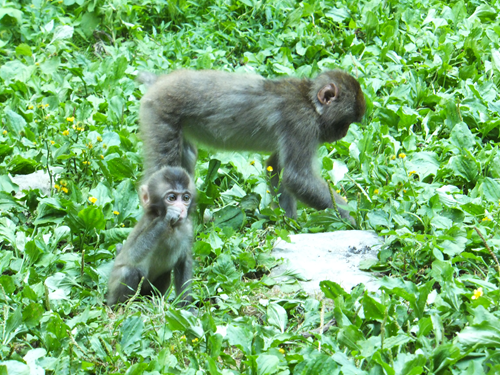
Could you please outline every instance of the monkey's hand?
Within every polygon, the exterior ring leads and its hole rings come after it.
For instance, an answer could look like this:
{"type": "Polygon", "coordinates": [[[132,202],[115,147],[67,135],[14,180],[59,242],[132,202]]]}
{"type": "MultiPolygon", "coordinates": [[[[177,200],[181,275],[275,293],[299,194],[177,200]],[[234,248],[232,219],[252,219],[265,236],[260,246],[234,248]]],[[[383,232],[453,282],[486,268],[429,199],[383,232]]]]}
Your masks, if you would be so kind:
{"type": "Polygon", "coordinates": [[[169,206],[167,212],[165,216],[165,220],[169,226],[174,227],[182,222],[182,220],[185,216],[184,214],[183,216],[183,211],[180,207],[176,206],[169,206]]]}

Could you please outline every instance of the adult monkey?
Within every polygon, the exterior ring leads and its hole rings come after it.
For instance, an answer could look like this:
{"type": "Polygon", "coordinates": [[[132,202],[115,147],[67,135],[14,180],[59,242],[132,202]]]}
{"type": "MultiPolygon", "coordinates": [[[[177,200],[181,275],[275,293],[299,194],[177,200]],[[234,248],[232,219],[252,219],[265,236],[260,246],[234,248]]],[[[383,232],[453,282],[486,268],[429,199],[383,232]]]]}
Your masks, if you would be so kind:
{"type": "MultiPolygon", "coordinates": [[[[274,172],[271,182],[275,188],[278,184],[278,176],[283,169],[282,183],[279,189],[281,206],[289,217],[296,217],[296,198],[317,209],[333,208],[329,187],[314,169],[316,151],[319,144],[326,142],[333,142],[345,136],[351,123],[361,121],[366,109],[365,99],[359,84],[350,74],[337,70],[324,72],[313,79],[288,78],[275,80],[269,80],[257,75],[246,75],[216,71],[196,71],[181,70],[159,77],[150,73],[140,73],[138,80],[151,86],[141,101],[140,120],[145,152],[146,175],[161,165],[181,165],[192,174],[196,158],[196,150],[192,143],[200,143],[219,149],[273,152],[268,161],[274,172]]],[[[355,223],[348,211],[339,207],[339,211],[342,217],[355,223]]],[[[345,205],[344,199],[335,193],[336,205],[345,205]]]]}

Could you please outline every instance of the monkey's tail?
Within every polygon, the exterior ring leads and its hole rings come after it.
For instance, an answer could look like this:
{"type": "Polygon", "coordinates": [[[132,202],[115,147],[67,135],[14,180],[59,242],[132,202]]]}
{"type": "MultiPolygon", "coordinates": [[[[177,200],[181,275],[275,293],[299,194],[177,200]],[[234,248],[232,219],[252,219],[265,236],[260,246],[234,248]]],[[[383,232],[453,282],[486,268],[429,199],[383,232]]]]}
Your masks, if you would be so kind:
{"type": "Polygon", "coordinates": [[[141,83],[146,85],[148,87],[155,83],[157,81],[158,77],[156,74],[142,71],[137,74],[136,80],[141,83]]]}

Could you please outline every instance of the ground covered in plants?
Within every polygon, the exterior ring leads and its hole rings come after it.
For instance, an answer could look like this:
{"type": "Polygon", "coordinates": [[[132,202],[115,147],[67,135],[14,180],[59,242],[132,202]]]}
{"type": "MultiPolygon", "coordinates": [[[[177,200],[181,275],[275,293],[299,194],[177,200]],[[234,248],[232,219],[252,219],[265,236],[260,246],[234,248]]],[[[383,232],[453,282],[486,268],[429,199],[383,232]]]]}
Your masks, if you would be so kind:
{"type": "Polygon", "coordinates": [[[258,375],[339,374],[492,374],[500,372],[499,276],[500,164],[499,147],[500,9],[499,2],[423,0],[350,0],[143,0],[0,0],[0,374],[254,374],[258,375]],[[269,254],[275,240],[295,234],[351,229],[331,210],[320,212],[301,206],[297,221],[286,219],[268,192],[264,154],[216,153],[201,148],[196,174],[197,198],[194,295],[197,315],[177,306],[172,293],[163,298],[137,299],[114,312],[104,305],[108,272],[118,243],[122,243],[141,214],[135,186],[142,173],[142,144],[138,134],[138,106],[145,89],[134,81],[137,71],[167,72],[178,68],[255,72],[266,77],[294,76],[309,77],[327,69],[342,68],[360,79],[369,106],[363,123],[353,124],[344,140],[320,146],[317,160],[322,174],[347,199],[360,229],[373,230],[385,239],[377,261],[365,265],[382,279],[379,294],[369,293],[362,284],[348,292],[332,282],[322,282],[323,296],[310,297],[296,287],[301,275],[292,272],[279,289],[268,271],[278,262],[269,254]],[[49,173],[52,185],[50,196],[33,189],[21,195],[10,177],[39,170],[49,173]]]}

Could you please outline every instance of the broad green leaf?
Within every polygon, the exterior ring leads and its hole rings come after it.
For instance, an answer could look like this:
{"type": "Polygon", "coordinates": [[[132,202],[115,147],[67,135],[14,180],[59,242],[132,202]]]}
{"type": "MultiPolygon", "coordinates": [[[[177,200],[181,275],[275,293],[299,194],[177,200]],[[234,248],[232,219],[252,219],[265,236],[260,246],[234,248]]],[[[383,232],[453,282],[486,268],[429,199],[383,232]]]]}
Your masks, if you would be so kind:
{"type": "Polygon", "coordinates": [[[293,375],[336,375],[340,373],[339,367],[333,358],[330,356],[322,353],[318,353],[318,354],[307,360],[302,361],[296,366],[293,375]]]}
{"type": "Polygon", "coordinates": [[[467,150],[471,150],[475,143],[475,138],[471,132],[468,126],[463,122],[459,122],[453,128],[450,136],[451,142],[458,148],[467,150]]]}
{"type": "Polygon", "coordinates": [[[267,307],[267,319],[268,323],[278,328],[283,334],[288,324],[288,318],[286,310],[280,305],[276,303],[270,303],[267,307]]]}
{"type": "Polygon", "coordinates": [[[242,350],[244,354],[248,355],[252,354],[251,347],[253,336],[252,332],[247,328],[243,326],[237,326],[232,324],[228,325],[225,339],[229,342],[230,345],[237,346],[242,350]]]}
{"type": "Polygon", "coordinates": [[[320,282],[320,288],[327,298],[335,299],[340,296],[346,297],[350,295],[339,285],[339,284],[332,281],[326,280],[320,282]]]}
{"type": "Polygon", "coordinates": [[[256,361],[257,367],[257,375],[270,375],[275,374],[278,369],[279,362],[280,362],[278,357],[271,355],[262,354],[257,357],[256,361]]]}
{"type": "Polygon", "coordinates": [[[222,209],[218,211],[214,214],[214,225],[220,228],[230,227],[238,231],[242,226],[245,220],[245,215],[241,208],[234,206],[227,206],[222,209]]]}
{"type": "MultiPolygon", "coordinates": [[[[12,132],[18,135],[23,131],[27,124],[24,118],[15,112],[13,112],[13,111],[9,109],[5,111],[6,121],[7,128],[12,132]]],[[[20,158],[20,155],[16,155],[19,156],[20,158]]]]}
{"type": "Polygon", "coordinates": [[[131,178],[134,174],[134,170],[132,166],[128,160],[120,157],[117,157],[106,161],[109,172],[114,179],[121,180],[125,178],[131,178]]]}
{"type": "Polygon", "coordinates": [[[100,231],[104,229],[106,222],[102,210],[98,207],[93,206],[89,206],[79,212],[78,216],[82,221],[85,227],[84,229],[87,231],[91,231],[95,229],[95,230],[100,231]]]}
{"type": "Polygon", "coordinates": [[[472,182],[476,180],[479,175],[479,171],[476,162],[469,157],[461,156],[454,156],[450,158],[449,164],[453,172],[457,175],[463,177],[466,181],[472,182]]]}
{"type": "Polygon", "coordinates": [[[408,171],[415,171],[422,181],[424,179],[430,175],[436,175],[441,163],[438,162],[436,153],[423,151],[424,152],[420,152],[414,153],[411,157],[407,162],[407,167],[408,171]]]}
{"type": "Polygon", "coordinates": [[[32,56],[32,51],[28,44],[22,43],[16,47],[16,54],[20,56],[32,56]]]}
{"type": "Polygon", "coordinates": [[[376,300],[369,296],[366,291],[362,300],[363,310],[365,317],[368,321],[372,320],[383,321],[385,316],[386,311],[386,307],[382,304],[376,301],[376,300]]]}
{"type": "Polygon", "coordinates": [[[142,337],[144,328],[144,323],[140,314],[138,314],[128,318],[124,321],[122,326],[120,330],[122,336],[120,342],[123,351],[128,354],[132,353],[132,352],[142,337]]]}
{"type": "Polygon", "coordinates": [[[490,202],[495,203],[499,203],[500,199],[500,185],[496,180],[489,177],[486,177],[483,181],[479,188],[485,199],[490,202]]]}

